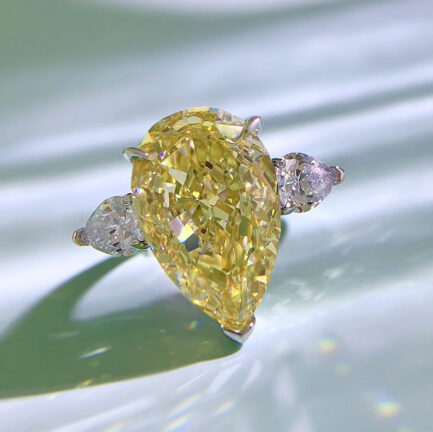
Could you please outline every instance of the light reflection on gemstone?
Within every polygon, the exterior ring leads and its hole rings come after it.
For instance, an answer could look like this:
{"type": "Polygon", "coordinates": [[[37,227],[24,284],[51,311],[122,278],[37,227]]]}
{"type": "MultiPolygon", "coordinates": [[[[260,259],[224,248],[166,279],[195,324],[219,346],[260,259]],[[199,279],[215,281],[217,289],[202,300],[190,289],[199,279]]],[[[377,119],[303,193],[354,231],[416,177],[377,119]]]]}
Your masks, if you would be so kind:
{"type": "Polygon", "coordinates": [[[92,247],[110,255],[125,256],[133,254],[135,250],[133,244],[144,241],[143,235],[138,225],[134,209],[134,202],[125,203],[125,197],[118,196],[114,196],[103,201],[96,209],[90,217],[86,225],[86,234],[88,242],[92,247]]]}
{"type": "Polygon", "coordinates": [[[224,111],[211,108],[195,108],[174,114],[162,120],[151,128],[139,148],[150,156],[133,162],[132,190],[136,198],[138,220],[147,240],[164,270],[192,302],[229,329],[240,330],[248,326],[269,282],[276,258],[280,234],[280,207],[276,187],[276,176],[272,162],[259,138],[246,130],[244,121],[224,111]]]}
{"type": "Polygon", "coordinates": [[[341,174],[334,168],[330,168],[323,163],[303,153],[289,153],[281,159],[276,159],[275,164],[281,207],[284,214],[292,212],[305,212],[314,208],[319,204],[327,197],[331,190],[333,185],[343,180],[335,177],[341,174]]]}

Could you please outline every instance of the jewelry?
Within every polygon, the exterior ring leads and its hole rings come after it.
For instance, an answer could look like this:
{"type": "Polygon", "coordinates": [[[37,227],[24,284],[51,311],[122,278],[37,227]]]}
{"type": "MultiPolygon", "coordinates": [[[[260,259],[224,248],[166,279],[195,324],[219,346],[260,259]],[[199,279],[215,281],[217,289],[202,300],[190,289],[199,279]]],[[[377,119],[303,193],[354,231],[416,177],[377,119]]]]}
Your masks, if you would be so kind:
{"type": "Polygon", "coordinates": [[[307,155],[300,153],[290,153],[281,158],[271,159],[258,136],[262,126],[261,117],[253,117],[243,120],[225,111],[212,108],[193,108],[170,115],[153,125],[138,148],[127,147],[123,152],[133,166],[132,179],[132,193],[109,198],[100,204],[87,221],[86,227],[76,230],[72,237],[77,245],[89,245],[110,255],[131,255],[135,250],[150,248],[166,273],[190,301],[220,323],[225,335],[242,344],[250,334],[255,322],[254,313],[264,294],[271,277],[279,245],[281,216],[294,212],[306,212],[317,206],[329,193],[333,185],[341,183],[344,177],[344,170],[337,166],[328,166],[307,155]]]}

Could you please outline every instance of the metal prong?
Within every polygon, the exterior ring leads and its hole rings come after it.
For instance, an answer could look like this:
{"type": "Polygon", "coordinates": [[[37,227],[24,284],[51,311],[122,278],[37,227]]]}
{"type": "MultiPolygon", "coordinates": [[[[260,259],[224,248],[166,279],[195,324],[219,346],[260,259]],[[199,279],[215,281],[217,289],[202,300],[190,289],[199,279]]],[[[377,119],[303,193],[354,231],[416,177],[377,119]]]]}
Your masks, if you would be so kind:
{"type": "Polygon", "coordinates": [[[263,121],[261,117],[257,116],[253,116],[248,118],[247,118],[245,122],[246,126],[245,127],[247,131],[251,133],[258,134],[261,130],[263,126],[263,121]]]}
{"type": "Polygon", "coordinates": [[[241,331],[237,331],[228,329],[221,326],[221,328],[224,334],[231,339],[240,344],[243,344],[248,338],[251,334],[254,328],[256,320],[254,315],[249,325],[242,330],[241,331]]]}
{"type": "Polygon", "coordinates": [[[280,166],[279,165],[282,161],[282,159],[280,158],[272,158],[272,160],[274,167],[280,166]]]}
{"type": "Polygon", "coordinates": [[[137,240],[136,242],[132,242],[132,246],[137,249],[140,250],[145,250],[149,248],[149,244],[144,240],[137,240]]]}
{"type": "Polygon", "coordinates": [[[143,159],[147,158],[148,157],[147,153],[143,152],[141,149],[133,147],[128,147],[123,150],[123,154],[127,160],[129,160],[131,163],[136,160],[143,159]]]}
{"type": "Polygon", "coordinates": [[[74,232],[72,236],[72,239],[75,244],[79,246],[88,246],[89,244],[87,237],[86,230],[84,227],[76,230],[74,232]]]}
{"type": "Polygon", "coordinates": [[[283,208],[281,208],[281,214],[285,216],[290,214],[293,213],[299,213],[299,209],[295,208],[297,207],[291,206],[290,205],[283,208]]]}
{"type": "Polygon", "coordinates": [[[333,184],[336,185],[342,183],[345,177],[345,173],[344,169],[339,166],[333,166],[329,167],[329,169],[334,172],[335,179],[333,184]]]}
{"type": "Polygon", "coordinates": [[[131,205],[132,203],[132,194],[130,193],[128,193],[121,197],[121,201],[122,205],[127,206],[131,205]]]}

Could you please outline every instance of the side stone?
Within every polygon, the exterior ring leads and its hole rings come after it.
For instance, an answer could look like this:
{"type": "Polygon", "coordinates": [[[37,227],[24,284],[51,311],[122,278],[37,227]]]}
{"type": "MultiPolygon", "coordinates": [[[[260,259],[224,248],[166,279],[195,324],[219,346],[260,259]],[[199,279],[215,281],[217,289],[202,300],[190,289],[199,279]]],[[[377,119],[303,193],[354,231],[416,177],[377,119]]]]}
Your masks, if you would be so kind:
{"type": "Polygon", "coordinates": [[[134,208],[135,204],[131,195],[127,196],[114,196],[103,201],[96,209],[90,217],[85,227],[86,239],[90,246],[105,253],[116,256],[128,256],[132,254],[136,251],[134,245],[144,242],[144,238],[137,221],[134,208]]]}
{"type": "Polygon", "coordinates": [[[314,208],[322,202],[329,194],[334,184],[336,184],[341,180],[336,177],[338,173],[335,168],[331,168],[310,156],[302,153],[290,153],[279,159],[274,159],[274,163],[277,177],[278,191],[283,215],[293,212],[305,212],[314,208]]]}

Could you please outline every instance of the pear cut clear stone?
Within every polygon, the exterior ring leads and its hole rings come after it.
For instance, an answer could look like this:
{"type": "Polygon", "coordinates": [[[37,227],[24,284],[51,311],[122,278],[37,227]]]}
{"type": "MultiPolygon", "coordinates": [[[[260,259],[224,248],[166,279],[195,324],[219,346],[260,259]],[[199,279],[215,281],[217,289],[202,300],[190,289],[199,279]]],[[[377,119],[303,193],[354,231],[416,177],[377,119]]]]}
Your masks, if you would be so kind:
{"type": "Polygon", "coordinates": [[[282,158],[275,160],[275,166],[277,178],[278,190],[280,198],[281,208],[284,215],[293,212],[305,212],[311,210],[323,201],[327,197],[331,190],[333,185],[337,183],[336,171],[323,163],[303,153],[289,153],[282,158]]]}
{"type": "Polygon", "coordinates": [[[139,227],[135,213],[135,203],[130,196],[113,196],[103,201],[96,209],[90,217],[85,228],[87,240],[90,245],[98,250],[111,255],[120,256],[129,256],[135,252],[134,245],[144,241],[143,235],[139,227]]]}

